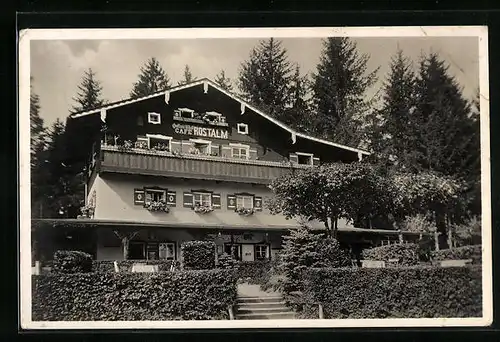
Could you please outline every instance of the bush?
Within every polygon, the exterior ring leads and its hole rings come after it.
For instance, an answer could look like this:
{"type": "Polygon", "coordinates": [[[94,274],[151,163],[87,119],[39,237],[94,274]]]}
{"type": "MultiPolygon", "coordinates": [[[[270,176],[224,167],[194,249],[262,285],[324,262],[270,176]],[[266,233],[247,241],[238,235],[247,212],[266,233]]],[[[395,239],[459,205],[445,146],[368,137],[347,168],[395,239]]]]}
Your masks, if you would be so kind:
{"type": "Polygon", "coordinates": [[[363,259],[368,260],[376,260],[388,262],[391,259],[399,259],[398,265],[404,266],[408,266],[417,265],[419,261],[419,246],[416,244],[393,244],[395,245],[390,245],[366,249],[362,251],[362,255],[363,259]]]}
{"type": "Polygon", "coordinates": [[[270,274],[271,265],[271,261],[267,260],[260,261],[243,261],[239,262],[237,270],[238,278],[243,280],[251,284],[261,285],[267,282],[269,278],[270,274]]]}
{"type": "Polygon", "coordinates": [[[482,260],[482,245],[473,245],[471,246],[457,247],[457,248],[434,251],[431,253],[432,260],[438,261],[445,260],[457,260],[472,259],[474,264],[481,264],[482,260]]]}
{"type": "Polygon", "coordinates": [[[482,274],[480,265],[469,267],[444,268],[432,267],[385,268],[331,269],[311,269],[305,272],[304,297],[296,299],[295,304],[303,309],[301,317],[317,318],[317,302],[323,305],[325,318],[333,319],[344,318],[356,319],[365,318],[425,318],[448,317],[482,317],[482,274]]]}
{"type": "Polygon", "coordinates": [[[219,256],[218,255],[217,267],[221,269],[234,269],[237,267],[238,263],[236,260],[226,253],[224,253],[219,256]]]}
{"type": "Polygon", "coordinates": [[[224,270],[203,270],[197,271],[164,272],[151,274],[145,273],[99,273],[53,274],[33,276],[32,297],[32,313],[34,321],[81,321],[122,320],[126,321],[137,320],[194,320],[229,319],[227,307],[234,304],[236,300],[236,280],[231,272],[224,270]]]}
{"type": "Polygon", "coordinates": [[[79,251],[66,251],[62,250],[60,251],[56,251],[54,255],[53,268],[52,267],[53,272],[60,273],[75,273],[92,272],[92,255],[79,251]]]}
{"type": "MultiPolygon", "coordinates": [[[[172,263],[176,268],[180,266],[178,261],[170,260],[117,260],[118,265],[120,272],[131,272],[133,264],[137,263],[141,263],[149,265],[158,265],[159,272],[168,271],[171,269],[172,263]]],[[[93,260],[93,272],[115,272],[113,260],[93,260]]]]}
{"type": "Polygon", "coordinates": [[[215,250],[216,246],[213,241],[189,241],[185,242],[181,245],[181,249],[183,260],[183,268],[187,270],[198,270],[211,269],[215,268],[215,250]]]}

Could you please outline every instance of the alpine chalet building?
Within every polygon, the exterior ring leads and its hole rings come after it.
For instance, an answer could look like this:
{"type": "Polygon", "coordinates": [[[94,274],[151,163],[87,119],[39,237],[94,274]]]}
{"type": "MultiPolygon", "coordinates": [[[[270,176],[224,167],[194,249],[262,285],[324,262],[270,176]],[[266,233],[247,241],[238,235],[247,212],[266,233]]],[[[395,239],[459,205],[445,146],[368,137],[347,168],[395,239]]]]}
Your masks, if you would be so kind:
{"type": "MultiPolygon", "coordinates": [[[[328,162],[354,162],[362,159],[368,152],[319,139],[297,132],[216,85],[207,78],[145,97],[116,102],[94,110],[71,115],[67,123],[67,131],[74,139],[67,145],[73,158],[87,161],[86,173],[85,218],[61,220],[69,224],[77,222],[91,232],[90,251],[97,260],[177,260],[181,258],[180,248],[183,241],[206,239],[215,241],[219,253],[226,252],[243,261],[271,259],[282,246],[282,237],[288,230],[299,227],[299,221],[270,213],[265,204],[272,193],[268,187],[271,181],[282,174],[328,162]]],[[[403,236],[392,230],[356,228],[344,222],[339,222],[339,240],[354,249],[399,241],[403,236]]],[[[309,222],[311,226],[321,229],[325,226],[319,222],[309,222]]],[[[84,241],[73,237],[73,249],[84,241]]],[[[411,233],[405,233],[405,240],[415,238],[411,233]]]]}

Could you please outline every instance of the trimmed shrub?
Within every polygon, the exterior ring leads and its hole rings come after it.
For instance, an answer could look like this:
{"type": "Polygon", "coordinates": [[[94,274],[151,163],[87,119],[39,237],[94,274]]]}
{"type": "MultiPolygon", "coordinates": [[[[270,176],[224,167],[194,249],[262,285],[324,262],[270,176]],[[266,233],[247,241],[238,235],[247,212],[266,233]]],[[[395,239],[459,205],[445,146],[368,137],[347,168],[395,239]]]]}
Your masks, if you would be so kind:
{"type": "Polygon", "coordinates": [[[181,249],[183,260],[183,268],[187,270],[198,270],[211,269],[215,268],[215,250],[216,246],[213,241],[189,241],[185,242],[181,245],[181,249]]]}
{"type": "Polygon", "coordinates": [[[73,273],[92,272],[92,255],[79,251],[68,251],[62,250],[55,252],[54,257],[52,268],[53,272],[60,273],[73,273]]]}
{"type": "Polygon", "coordinates": [[[260,261],[243,261],[239,262],[237,270],[238,278],[251,284],[260,285],[266,283],[268,280],[270,275],[271,261],[267,260],[260,261]]]}
{"type": "Polygon", "coordinates": [[[237,260],[236,260],[226,253],[224,253],[219,256],[218,257],[217,264],[217,268],[224,269],[234,269],[236,268],[238,264],[237,260]]]}
{"type": "Polygon", "coordinates": [[[303,298],[295,298],[295,306],[303,308],[301,317],[317,318],[317,302],[323,305],[325,318],[335,319],[342,318],[358,319],[363,318],[413,318],[462,317],[482,317],[482,275],[480,266],[450,268],[430,267],[334,269],[311,269],[305,272],[305,289],[303,298]]]}
{"type": "Polygon", "coordinates": [[[445,260],[457,260],[472,259],[474,264],[481,264],[482,260],[482,245],[473,245],[471,246],[457,247],[457,248],[434,251],[431,253],[432,260],[438,261],[445,260]]]}
{"type": "Polygon", "coordinates": [[[32,315],[34,321],[53,321],[150,320],[194,320],[229,319],[227,307],[234,304],[236,300],[236,279],[230,271],[222,270],[202,270],[196,271],[163,272],[151,274],[143,273],[99,273],[53,274],[32,276],[32,315]]]}
{"type": "MultiPolygon", "coordinates": [[[[174,264],[174,267],[178,268],[180,264],[178,261],[170,260],[119,260],[117,261],[120,272],[131,272],[133,264],[137,263],[141,263],[149,265],[158,265],[159,272],[168,271],[171,269],[172,264],[174,264]]],[[[93,260],[93,272],[115,272],[114,265],[114,260],[93,260]]]]}
{"type": "Polygon", "coordinates": [[[398,265],[404,266],[408,266],[417,265],[419,261],[419,245],[415,244],[393,244],[395,245],[390,245],[366,249],[362,251],[362,258],[366,260],[374,260],[383,261],[387,262],[392,259],[398,259],[399,261],[398,265]]]}

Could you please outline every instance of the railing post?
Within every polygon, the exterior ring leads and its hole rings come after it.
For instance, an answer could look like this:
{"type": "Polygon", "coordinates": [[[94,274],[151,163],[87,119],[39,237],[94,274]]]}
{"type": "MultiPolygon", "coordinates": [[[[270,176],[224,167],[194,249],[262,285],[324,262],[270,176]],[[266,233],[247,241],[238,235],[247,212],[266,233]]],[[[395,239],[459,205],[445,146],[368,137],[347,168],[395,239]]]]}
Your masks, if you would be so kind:
{"type": "Polygon", "coordinates": [[[233,307],[234,306],[230,305],[229,304],[228,309],[230,320],[234,320],[235,319],[234,316],[233,307]]]}
{"type": "Polygon", "coordinates": [[[319,319],[324,319],[324,316],[323,307],[321,303],[318,303],[319,319]]]}

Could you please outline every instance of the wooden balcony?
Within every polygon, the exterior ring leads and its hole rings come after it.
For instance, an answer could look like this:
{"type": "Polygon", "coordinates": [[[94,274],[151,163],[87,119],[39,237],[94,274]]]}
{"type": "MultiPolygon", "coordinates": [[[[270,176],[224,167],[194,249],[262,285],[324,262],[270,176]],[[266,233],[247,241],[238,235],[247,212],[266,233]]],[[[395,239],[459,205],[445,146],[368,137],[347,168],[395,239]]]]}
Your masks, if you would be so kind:
{"type": "Polygon", "coordinates": [[[148,175],[181,178],[203,179],[221,181],[228,181],[259,184],[268,184],[274,179],[284,174],[300,169],[311,167],[307,165],[288,164],[277,162],[254,160],[244,160],[211,156],[186,154],[180,155],[167,152],[137,149],[131,149],[124,151],[114,146],[101,146],[101,152],[99,168],[100,172],[107,172],[148,175]]]}

